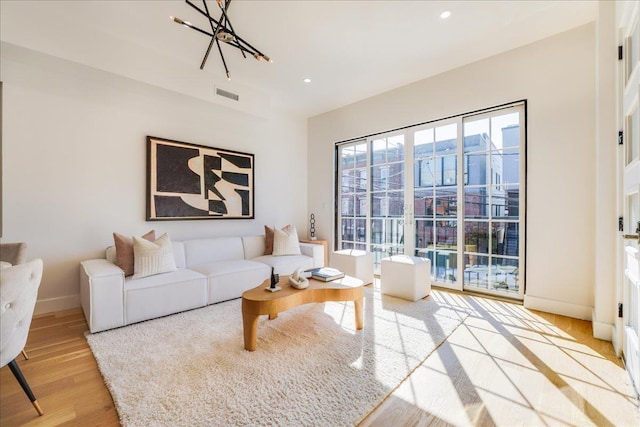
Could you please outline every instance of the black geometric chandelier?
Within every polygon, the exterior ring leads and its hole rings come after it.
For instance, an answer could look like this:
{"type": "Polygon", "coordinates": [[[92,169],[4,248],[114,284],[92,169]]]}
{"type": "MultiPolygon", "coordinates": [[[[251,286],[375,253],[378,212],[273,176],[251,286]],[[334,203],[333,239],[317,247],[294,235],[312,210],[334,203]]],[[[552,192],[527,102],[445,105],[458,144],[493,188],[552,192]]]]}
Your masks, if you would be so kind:
{"type": "Polygon", "coordinates": [[[244,58],[247,58],[247,54],[253,56],[256,60],[261,61],[273,62],[269,57],[265,55],[243,39],[236,33],[230,21],[227,12],[232,0],[215,0],[221,12],[220,18],[217,20],[211,16],[207,5],[206,0],[202,0],[204,9],[199,8],[189,0],[185,0],[187,4],[206,17],[209,21],[211,32],[202,29],[195,26],[189,22],[173,16],[169,16],[171,20],[186,27],[190,28],[210,37],[211,39],[199,69],[203,69],[207,60],[214,43],[215,43],[222,60],[225,70],[227,78],[231,79],[230,75],[220,44],[222,42],[227,44],[240,50],[244,58]]]}

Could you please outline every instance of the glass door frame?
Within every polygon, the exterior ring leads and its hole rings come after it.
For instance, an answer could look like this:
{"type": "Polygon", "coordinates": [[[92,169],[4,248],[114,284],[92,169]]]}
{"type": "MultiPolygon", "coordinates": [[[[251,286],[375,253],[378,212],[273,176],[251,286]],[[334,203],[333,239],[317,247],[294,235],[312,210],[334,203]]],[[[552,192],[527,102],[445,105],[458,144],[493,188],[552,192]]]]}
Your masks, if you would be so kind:
{"type": "MultiPolygon", "coordinates": [[[[438,120],[411,127],[407,131],[407,158],[412,160],[410,169],[411,181],[408,177],[406,182],[412,183],[406,189],[407,209],[409,213],[407,220],[411,228],[411,239],[405,239],[405,253],[420,256],[418,252],[424,248],[418,248],[416,240],[417,221],[432,221],[437,224],[437,221],[446,221],[439,218],[435,209],[432,219],[415,219],[415,178],[414,174],[416,167],[414,163],[415,159],[415,136],[418,132],[434,129],[434,153],[436,144],[446,140],[438,140],[435,134],[436,129],[446,127],[455,124],[456,128],[455,144],[456,148],[456,198],[458,202],[456,208],[456,243],[457,249],[455,281],[447,281],[446,266],[444,281],[437,276],[431,275],[431,284],[438,287],[459,291],[463,291],[463,283],[458,266],[463,265],[463,255],[460,250],[459,242],[464,241],[464,231],[460,226],[460,210],[464,208],[461,203],[462,187],[459,183],[461,175],[464,181],[464,161],[461,157],[460,150],[462,143],[462,125],[463,115],[454,117],[438,120]]],[[[438,252],[435,247],[430,258],[438,262],[438,252]]],[[[441,155],[432,157],[436,160],[446,157],[441,155]]],[[[438,197],[434,192],[437,206],[438,197]]],[[[432,187],[436,192],[438,185],[432,187]]],[[[432,270],[439,267],[432,265],[432,270]]],[[[437,237],[433,237],[436,244],[437,237]]],[[[436,165],[435,170],[438,170],[436,165]]]]}
{"type": "Polygon", "coordinates": [[[618,279],[616,289],[617,301],[622,303],[622,318],[615,321],[616,336],[626,367],[637,393],[640,393],[640,337],[639,333],[640,315],[640,284],[639,273],[640,255],[638,251],[640,244],[637,236],[640,232],[640,224],[638,214],[640,207],[640,64],[640,5],[636,2],[621,3],[622,10],[617,24],[618,30],[618,45],[624,47],[623,61],[619,61],[618,78],[618,121],[620,128],[624,129],[624,141],[617,160],[618,176],[618,208],[623,221],[623,232],[619,234],[616,265],[618,279]]]}
{"type": "MultiPolygon", "coordinates": [[[[493,191],[489,191],[488,202],[490,216],[479,222],[488,222],[491,231],[491,224],[498,222],[518,224],[518,257],[501,256],[491,253],[494,246],[493,238],[497,238],[492,232],[488,232],[488,243],[489,253],[485,254],[477,252],[473,254],[478,257],[487,256],[490,273],[493,268],[500,272],[499,268],[493,267],[492,260],[501,258],[506,259],[518,259],[517,288],[517,294],[507,294],[503,291],[492,289],[484,289],[463,283],[463,290],[523,300],[526,286],[526,172],[526,100],[474,114],[465,115],[462,119],[464,129],[460,133],[462,139],[465,140],[464,123],[495,117],[498,111],[502,117],[510,112],[519,114],[518,126],[519,136],[519,145],[518,149],[519,157],[518,185],[519,189],[518,216],[516,220],[506,218],[495,219],[493,215],[493,191]]],[[[493,183],[493,156],[505,148],[494,149],[490,147],[487,151],[488,163],[492,168],[487,167],[487,187],[501,186],[505,183],[493,183]]],[[[467,218],[464,211],[465,198],[463,185],[460,189],[462,193],[459,197],[463,210],[460,214],[463,226],[460,231],[461,237],[459,242],[465,242],[465,222],[467,218]]],[[[458,265],[465,265],[465,253],[459,254],[458,265]]],[[[462,144],[459,150],[463,152],[459,161],[464,162],[465,148],[462,144]]]]}
{"type": "MultiPolygon", "coordinates": [[[[368,154],[367,158],[368,160],[367,167],[369,179],[368,188],[368,203],[369,209],[367,215],[367,225],[368,229],[367,238],[367,246],[374,254],[374,273],[378,275],[380,266],[379,261],[386,256],[407,253],[407,228],[408,220],[406,184],[409,178],[408,174],[409,172],[406,166],[407,158],[407,133],[403,130],[396,130],[370,136],[366,138],[368,154]],[[389,204],[387,207],[387,215],[382,215],[378,217],[374,217],[373,212],[373,196],[375,192],[373,188],[374,168],[378,165],[392,165],[400,163],[403,164],[402,177],[402,191],[396,189],[398,193],[402,193],[403,197],[401,214],[395,226],[397,216],[389,214],[391,199],[387,199],[389,204]],[[373,163],[372,156],[374,152],[373,145],[376,141],[383,139],[387,141],[398,136],[403,136],[403,159],[390,163],[388,156],[385,163],[373,163]],[[384,221],[383,232],[383,238],[381,242],[373,242],[372,237],[373,233],[372,226],[374,219],[384,221]],[[390,229],[396,228],[400,231],[397,235],[402,235],[403,244],[386,240],[389,234],[387,228],[393,224],[390,229]],[[375,251],[373,246],[382,247],[383,251],[375,251]]],[[[387,176],[387,183],[386,188],[379,190],[387,192],[395,190],[389,187],[390,176],[387,176]]],[[[388,155],[389,151],[387,146],[386,154],[388,155]]]]}
{"type": "Polygon", "coordinates": [[[362,164],[359,168],[356,163],[356,157],[354,157],[354,167],[348,169],[354,169],[353,184],[354,191],[346,193],[353,194],[353,215],[347,215],[347,219],[352,219],[353,223],[354,237],[351,241],[347,240],[346,248],[362,249],[361,244],[365,249],[370,247],[370,231],[369,227],[371,215],[369,203],[370,183],[369,175],[370,167],[370,159],[368,146],[368,142],[364,137],[336,146],[336,161],[335,166],[336,174],[335,189],[336,193],[334,214],[335,218],[335,249],[342,249],[346,242],[343,240],[344,234],[342,231],[343,226],[342,222],[343,190],[345,183],[341,174],[343,170],[341,154],[343,150],[354,147],[354,156],[357,151],[358,146],[366,145],[364,170],[366,171],[366,187],[364,190],[367,200],[364,217],[356,214],[357,191],[355,181],[357,179],[355,175],[355,170],[362,169],[362,164]],[[357,233],[357,219],[365,219],[365,242],[358,242],[357,233]]]}
{"type": "MultiPolygon", "coordinates": [[[[402,251],[409,255],[417,255],[415,238],[414,189],[414,139],[415,133],[421,130],[440,127],[455,123],[457,127],[456,138],[456,181],[457,209],[456,213],[457,233],[457,261],[455,282],[442,282],[432,276],[432,285],[462,291],[471,291],[522,300],[524,298],[526,270],[526,112],[526,100],[521,100],[479,111],[431,121],[394,130],[336,143],[335,148],[336,163],[335,206],[335,250],[356,247],[355,241],[343,241],[342,228],[342,193],[343,183],[341,154],[345,148],[366,143],[367,199],[367,210],[364,216],[366,227],[364,242],[357,242],[358,246],[363,245],[368,250],[373,252],[373,245],[379,244],[372,241],[371,225],[372,221],[372,165],[373,141],[404,134],[404,202],[401,222],[404,226],[402,251]],[[465,267],[465,221],[464,210],[465,172],[464,121],[470,118],[494,117],[497,112],[505,112],[510,110],[519,112],[519,169],[518,174],[519,178],[518,251],[519,285],[517,294],[513,293],[507,294],[503,291],[464,286],[465,267]]],[[[381,244],[385,246],[384,240],[381,244]]]]}

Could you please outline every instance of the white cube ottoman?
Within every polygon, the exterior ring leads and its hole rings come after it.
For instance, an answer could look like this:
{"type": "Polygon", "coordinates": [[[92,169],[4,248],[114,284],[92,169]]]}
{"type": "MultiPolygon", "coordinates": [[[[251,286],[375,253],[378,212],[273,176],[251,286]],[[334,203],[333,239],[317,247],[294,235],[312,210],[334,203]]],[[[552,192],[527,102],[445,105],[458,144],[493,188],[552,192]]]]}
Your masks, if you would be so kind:
{"type": "Polygon", "coordinates": [[[381,270],[380,277],[382,294],[393,296],[412,301],[416,301],[425,297],[430,294],[431,287],[430,260],[418,257],[403,255],[395,255],[381,259],[381,270]]]}
{"type": "Polygon", "coordinates": [[[365,285],[373,283],[374,277],[374,262],[373,253],[361,250],[349,249],[344,249],[332,253],[330,266],[342,271],[347,275],[355,277],[363,281],[365,285]]]}

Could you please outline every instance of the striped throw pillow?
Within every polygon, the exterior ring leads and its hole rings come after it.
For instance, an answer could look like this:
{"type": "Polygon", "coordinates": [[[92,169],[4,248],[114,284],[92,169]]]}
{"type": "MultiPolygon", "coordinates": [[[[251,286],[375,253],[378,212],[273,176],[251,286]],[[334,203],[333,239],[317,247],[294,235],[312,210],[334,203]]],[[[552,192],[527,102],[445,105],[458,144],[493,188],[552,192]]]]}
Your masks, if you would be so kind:
{"type": "Polygon", "coordinates": [[[295,226],[287,226],[281,230],[274,229],[273,256],[292,255],[300,255],[301,253],[297,232],[295,226]]]}
{"type": "Polygon", "coordinates": [[[153,242],[148,241],[142,238],[133,237],[134,251],[134,273],[131,279],[138,279],[153,275],[177,270],[177,269],[169,235],[166,232],[153,242]]]}

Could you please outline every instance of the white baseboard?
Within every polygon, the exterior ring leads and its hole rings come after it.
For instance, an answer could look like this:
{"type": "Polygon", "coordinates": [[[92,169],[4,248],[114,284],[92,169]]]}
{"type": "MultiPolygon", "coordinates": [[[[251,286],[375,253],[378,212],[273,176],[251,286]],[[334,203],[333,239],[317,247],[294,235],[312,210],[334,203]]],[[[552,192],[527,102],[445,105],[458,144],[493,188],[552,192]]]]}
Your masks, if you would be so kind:
{"type": "Polygon", "coordinates": [[[44,314],[54,312],[80,307],[81,306],[79,294],[72,295],[61,297],[38,300],[35,307],[34,315],[44,314]]]}
{"type": "Polygon", "coordinates": [[[592,320],[592,315],[593,307],[574,304],[566,302],[553,300],[537,297],[525,295],[524,300],[524,304],[525,308],[551,313],[562,315],[569,317],[587,320],[592,320]]]}
{"type": "MultiPolygon", "coordinates": [[[[592,320],[593,336],[595,338],[607,341],[613,341],[615,326],[612,324],[596,321],[598,320],[592,320]]],[[[592,319],[595,319],[596,317],[594,312],[592,312],[592,319]]]]}

